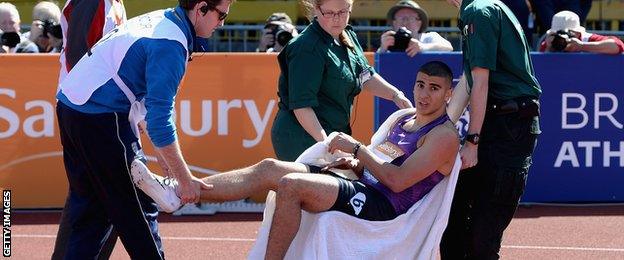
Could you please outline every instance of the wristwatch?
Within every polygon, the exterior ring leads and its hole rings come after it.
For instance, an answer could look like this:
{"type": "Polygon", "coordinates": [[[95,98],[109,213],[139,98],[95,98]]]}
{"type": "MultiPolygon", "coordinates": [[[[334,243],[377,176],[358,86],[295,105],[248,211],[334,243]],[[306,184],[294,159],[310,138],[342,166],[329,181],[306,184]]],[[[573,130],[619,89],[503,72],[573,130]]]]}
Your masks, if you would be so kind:
{"type": "Polygon", "coordinates": [[[480,140],[480,134],[476,133],[474,134],[470,134],[466,135],[465,139],[466,141],[471,143],[475,145],[478,145],[480,140]]]}

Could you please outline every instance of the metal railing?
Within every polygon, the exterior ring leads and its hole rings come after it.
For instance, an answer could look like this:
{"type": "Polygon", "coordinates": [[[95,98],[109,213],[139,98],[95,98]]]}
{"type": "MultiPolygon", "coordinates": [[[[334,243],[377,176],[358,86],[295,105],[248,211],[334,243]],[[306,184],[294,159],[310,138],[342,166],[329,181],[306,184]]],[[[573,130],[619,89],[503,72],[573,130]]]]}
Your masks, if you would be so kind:
{"type": "MultiPolygon", "coordinates": [[[[218,30],[210,39],[210,50],[214,52],[252,52],[256,50],[264,25],[225,25],[218,30]]],[[[391,28],[387,26],[355,26],[353,27],[364,50],[370,51],[376,49],[379,45],[380,35],[391,28]]],[[[452,27],[429,27],[429,31],[434,31],[439,33],[448,38],[458,38],[459,29],[452,27]]],[[[296,26],[297,30],[301,32],[307,26],[296,26]]]]}
{"type": "MultiPolygon", "coordinates": [[[[225,25],[215,32],[210,41],[211,42],[210,51],[217,52],[252,52],[256,50],[264,25],[225,25]]],[[[355,26],[353,27],[364,50],[369,51],[374,51],[379,47],[380,37],[382,33],[390,29],[390,26],[355,26]]],[[[429,27],[429,31],[437,32],[450,41],[456,51],[461,51],[461,47],[459,33],[459,29],[455,27],[429,27]]],[[[587,32],[603,35],[610,35],[624,38],[624,31],[602,31],[590,30],[587,32]]],[[[297,30],[301,32],[306,26],[298,25],[297,30]]],[[[538,40],[541,35],[533,35],[533,39],[538,40]]],[[[534,42],[531,46],[535,46],[534,42]]]]}
{"type": "MultiPolygon", "coordinates": [[[[255,52],[264,27],[263,23],[257,25],[226,25],[217,30],[214,35],[210,38],[210,51],[215,52],[255,52]]],[[[378,48],[381,34],[391,28],[388,26],[355,26],[353,27],[364,50],[369,51],[373,51],[378,48]]],[[[456,51],[462,50],[459,37],[459,29],[455,27],[428,27],[429,31],[437,32],[450,41],[456,51]]],[[[609,35],[624,38],[624,31],[588,30],[588,32],[603,35],[609,35]]],[[[30,25],[21,25],[22,32],[30,31],[30,25]]],[[[300,32],[307,26],[297,25],[296,29],[300,32]]],[[[540,35],[534,35],[534,39],[539,39],[540,35]]]]}

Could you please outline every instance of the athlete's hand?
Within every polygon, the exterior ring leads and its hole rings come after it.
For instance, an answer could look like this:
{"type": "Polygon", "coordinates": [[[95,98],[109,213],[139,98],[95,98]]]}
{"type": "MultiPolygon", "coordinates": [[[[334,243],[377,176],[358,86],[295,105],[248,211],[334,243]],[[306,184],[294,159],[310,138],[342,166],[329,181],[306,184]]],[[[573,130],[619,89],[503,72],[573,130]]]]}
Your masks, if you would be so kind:
{"type": "Polygon", "coordinates": [[[343,158],[339,158],[328,164],[320,170],[322,171],[326,171],[332,168],[341,169],[352,169],[356,168],[359,163],[359,160],[352,157],[341,157],[343,158]]]}
{"type": "Polygon", "coordinates": [[[478,146],[473,144],[469,142],[466,142],[462,147],[460,151],[460,155],[462,162],[462,169],[470,168],[475,166],[478,162],[478,146]]]}
{"type": "Polygon", "coordinates": [[[354,148],[359,142],[349,135],[344,133],[340,133],[334,137],[330,142],[328,146],[328,151],[333,154],[336,150],[339,150],[348,153],[352,153],[354,148]]]}

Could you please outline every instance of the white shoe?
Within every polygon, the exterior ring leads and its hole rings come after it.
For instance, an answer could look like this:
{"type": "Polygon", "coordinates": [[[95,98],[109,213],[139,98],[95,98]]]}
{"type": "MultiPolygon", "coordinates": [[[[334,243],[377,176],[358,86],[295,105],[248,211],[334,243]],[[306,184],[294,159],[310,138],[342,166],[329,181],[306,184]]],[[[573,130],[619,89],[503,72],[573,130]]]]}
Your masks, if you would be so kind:
{"type": "Polygon", "coordinates": [[[182,205],[180,199],[176,194],[176,190],[178,183],[175,179],[165,178],[156,174],[152,173],[142,161],[135,159],[131,165],[131,173],[134,184],[157,203],[160,208],[167,213],[171,213],[179,209],[182,205]]]}

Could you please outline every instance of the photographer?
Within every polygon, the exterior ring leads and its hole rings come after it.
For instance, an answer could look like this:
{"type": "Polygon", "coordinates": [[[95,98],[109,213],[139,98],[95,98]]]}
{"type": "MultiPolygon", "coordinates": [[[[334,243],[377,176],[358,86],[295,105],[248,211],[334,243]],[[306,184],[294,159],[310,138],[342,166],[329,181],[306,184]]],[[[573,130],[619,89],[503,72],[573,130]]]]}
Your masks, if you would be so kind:
{"type": "Polygon", "coordinates": [[[293,38],[299,34],[292,23],[291,18],[287,14],[283,13],[273,13],[267,20],[256,52],[280,52],[287,43],[293,38]]]}
{"type": "Polygon", "coordinates": [[[38,50],[36,45],[20,34],[20,19],[19,12],[13,4],[4,2],[0,4],[0,53],[37,53],[38,50]]]}
{"type": "Polygon", "coordinates": [[[553,16],[551,27],[547,32],[543,41],[541,42],[539,52],[584,52],[608,54],[619,54],[624,52],[624,43],[619,38],[612,36],[605,36],[586,32],[585,28],[580,25],[580,20],[578,15],[569,11],[561,11],[553,16]]]}
{"type": "Polygon", "coordinates": [[[40,53],[59,53],[62,47],[63,41],[62,33],[60,23],[61,12],[59,7],[54,3],[47,1],[42,1],[33,7],[33,19],[30,32],[24,35],[37,45],[40,53]]]}
{"type": "Polygon", "coordinates": [[[387,14],[388,22],[393,29],[382,34],[381,39],[381,45],[377,52],[395,51],[400,52],[406,52],[408,56],[413,57],[419,52],[436,51],[452,51],[453,48],[450,42],[435,32],[426,32],[428,24],[428,14],[418,4],[410,0],[402,0],[390,9],[387,14]]]}

